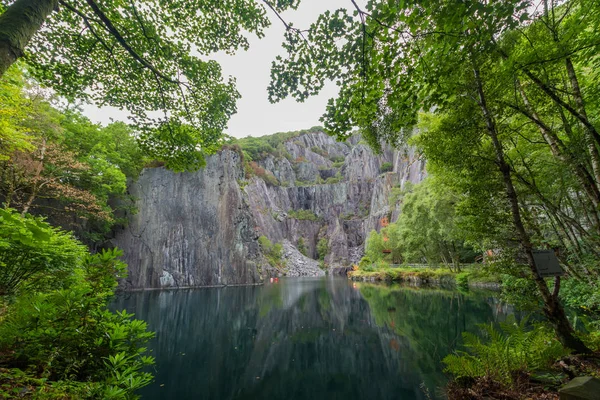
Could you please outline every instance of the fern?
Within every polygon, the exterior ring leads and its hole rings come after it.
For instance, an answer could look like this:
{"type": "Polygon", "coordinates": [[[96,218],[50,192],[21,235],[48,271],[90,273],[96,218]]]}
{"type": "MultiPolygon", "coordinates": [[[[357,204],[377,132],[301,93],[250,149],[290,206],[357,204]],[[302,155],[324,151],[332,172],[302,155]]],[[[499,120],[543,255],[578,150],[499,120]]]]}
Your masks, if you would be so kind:
{"type": "Polygon", "coordinates": [[[545,326],[538,324],[530,325],[525,317],[519,324],[512,317],[497,328],[492,324],[480,324],[480,336],[467,332],[463,333],[464,346],[467,351],[458,351],[444,358],[446,367],[445,371],[451,373],[457,377],[469,377],[474,378],[486,376],[509,386],[513,385],[515,373],[519,371],[533,371],[547,368],[557,359],[568,353],[545,326]]]}

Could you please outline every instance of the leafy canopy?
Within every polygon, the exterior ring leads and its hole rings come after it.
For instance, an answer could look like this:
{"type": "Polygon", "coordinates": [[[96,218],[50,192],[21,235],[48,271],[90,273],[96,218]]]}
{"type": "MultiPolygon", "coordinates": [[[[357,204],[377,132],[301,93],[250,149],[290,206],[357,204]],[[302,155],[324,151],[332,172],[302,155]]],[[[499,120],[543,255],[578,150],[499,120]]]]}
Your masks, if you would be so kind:
{"type": "MultiPolygon", "coordinates": [[[[230,53],[249,47],[248,34],[254,34],[261,38],[270,22],[267,15],[268,7],[278,12],[297,7],[299,0],[278,0],[274,2],[246,0],[161,1],[157,0],[121,1],[59,0],[55,11],[46,20],[43,27],[34,37],[27,49],[26,60],[33,68],[34,77],[67,98],[91,101],[100,106],[108,105],[128,110],[142,131],[139,137],[142,147],[148,154],[167,161],[167,165],[178,171],[203,166],[203,154],[214,152],[230,116],[236,111],[235,101],[239,97],[233,78],[223,79],[220,65],[207,57],[219,51],[230,53]]],[[[9,7],[15,3],[11,0],[1,0],[0,7],[9,7]]]]}

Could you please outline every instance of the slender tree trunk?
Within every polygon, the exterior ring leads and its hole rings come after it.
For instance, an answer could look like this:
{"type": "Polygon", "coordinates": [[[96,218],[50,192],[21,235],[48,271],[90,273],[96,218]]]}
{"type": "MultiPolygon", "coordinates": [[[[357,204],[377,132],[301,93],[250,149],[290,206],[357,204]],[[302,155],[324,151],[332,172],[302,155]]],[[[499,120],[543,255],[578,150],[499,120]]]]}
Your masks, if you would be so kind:
{"type": "Polygon", "coordinates": [[[514,225],[520,242],[526,257],[533,278],[544,302],[544,314],[554,328],[555,333],[563,345],[579,353],[590,353],[589,349],[580,339],[576,337],[562,306],[559,301],[558,294],[551,293],[546,283],[536,270],[533,254],[533,247],[522,220],[518,197],[512,180],[510,167],[506,161],[503,148],[499,139],[494,119],[489,110],[483,88],[480,72],[478,68],[473,68],[478,97],[478,103],[483,115],[488,133],[492,141],[496,155],[496,162],[502,175],[507,197],[509,201],[514,225]]]}
{"type": "Polygon", "coordinates": [[[595,141],[600,144],[600,134],[589,120],[587,116],[583,115],[570,105],[559,97],[550,86],[545,83],[531,72],[528,69],[524,68],[523,71],[531,80],[558,105],[562,107],[566,110],[580,122],[589,132],[592,136],[595,141]]]}
{"type": "Polygon", "coordinates": [[[529,101],[520,83],[517,80],[517,85],[522,98],[529,115],[527,115],[538,127],[542,136],[549,146],[553,155],[563,162],[567,166],[572,170],[577,179],[584,189],[593,206],[597,210],[600,204],[600,190],[597,185],[600,181],[596,182],[587,169],[571,156],[560,139],[547,125],[543,123],[541,119],[529,101]]]}
{"type": "Polygon", "coordinates": [[[32,191],[21,212],[21,216],[24,216],[29,210],[34,201],[37,196],[40,185],[42,170],[43,172],[45,154],[46,150],[46,139],[43,137],[42,142],[40,149],[40,156],[39,163],[36,169],[34,178],[33,179],[34,184],[33,185],[32,191]]]}
{"type": "Polygon", "coordinates": [[[4,73],[19,57],[23,55],[25,47],[34,35],[41,27],[43,23],[53,10],[58,7],[58,0],[18,0],[8,7],[4,13],[0,15],[0,78],[4,73]]]}
{"type": "Polygon", "coordinates": [[[6,193],[4,201],[4,208],[10,208],[15,190],[14,180],[13,178],[14,172],[14,168],[12,164],[10,166],[6,166],[3,176],[3,179],[7,182],[7,186],[6,193]],[[7,171],[10,169],[10,172],[7,171]]]}
{"type": "MultiPolygon", "coordinates": [[[[590,125],[592,124],[583,124],[584,132],[584,141],[590,155],[595,179],[598,184],[600,184],[600,154],[597,147],[597,138],[594,137],[594,131],[590,125]]],[[[588,118],[583,98],[574,66],[570,58],[566,58],[565,61],[567,72],[571,85],[573,97],[579,113],[587,120],[588,118]]]]}

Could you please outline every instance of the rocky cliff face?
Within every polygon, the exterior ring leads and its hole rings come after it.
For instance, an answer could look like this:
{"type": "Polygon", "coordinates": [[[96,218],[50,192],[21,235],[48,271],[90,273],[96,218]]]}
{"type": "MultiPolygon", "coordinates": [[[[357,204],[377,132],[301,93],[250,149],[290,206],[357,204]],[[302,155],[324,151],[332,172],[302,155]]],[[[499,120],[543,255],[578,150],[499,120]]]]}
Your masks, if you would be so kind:
{"type": "Polygon", "coordinates": [[[325,133],[313,133],[300,136],[284,143],[290,159],[269,155],[259,162],[265,170],[272,173],[280,182],[280,186],[272,185],[255,176],[245,188],[249,204],[254,216],[259,234],[266,235],[272,242],[285,240],[297,245],[301,237],[306,246],[310,257],[317,258],[317,243],[324,238],[329,245],[325,263],[331,266],[346,266],[359,260],[363,256],[366,237],[372,229],[380,230],[382,218],[386,217],[393,222],[399,216],[399,207],[388,202],[393,187],[402,187],[407,181],[418,183],[425,177],[424,161],[415,154],[414,149],[394,150],[387,147],[379,156],[355,138],[344,143],[337,142],[325,133]],[[392,166],[390,171],[382,172],[383,165],[392,166]],[[297,210],[304,210],[305,214],[298,217],[297,210]]]}
{"type": "Polygon", "coordinates": [[[145,169],[137,182],[130,187],[131,194],[137,198],[136,205],[138,212],[131,217],[127,228],[115,236],[114,244],[124,250],[125,259],[129,266],[129,276],[125,286],[132,288],[179,287],[256,283],[261,281],[262,256],[257,241],[252,214],[238,185],[242,172],[239,153],[227,150],[207,159],[207,165],[203,170],[192,173],[174,173],[162,168],[145,169]]]}
{"type": "Polygon", "coordinates": [[[197,172],[176,174],[162,168],[146,169],[130,190],[136,201],[138,213],[132,216],[127,229],[117,233],[114,244],[124,250],[130,271],[126,286],[134,288],[175,287],[257,283],[271,275],[282,274],[292,276],[324,274],[315,261],[318,257],[317,244],[324,239],[328,249],[325,264],[331,266],[346,266],[358,261],[364,252],[365,239],[372,229],[379,229],[382,217],[396,219],[400,209],[389,201],[391,190],[409,181],[416,183],[424,178],[424,163],[411,149],[399,150],[385,149],[379,156],[355,138],[341,144],[323,133],[307,133],[284,142],[286,157],[266,154],[257,163],[278,181],[267,183],[258,176],[245,177],[240,154],[232,150],[225,150],[207,159],[207,167],[197,172]],[[284,246],[283,260],[286,267],[276,270],[269,266],[257,242],[260,235],[284,246]],[[303,241],[307,258],[296,249],[303,241]],[[392,167],[388,172],[382,172],[383,165],[392,167]]]}

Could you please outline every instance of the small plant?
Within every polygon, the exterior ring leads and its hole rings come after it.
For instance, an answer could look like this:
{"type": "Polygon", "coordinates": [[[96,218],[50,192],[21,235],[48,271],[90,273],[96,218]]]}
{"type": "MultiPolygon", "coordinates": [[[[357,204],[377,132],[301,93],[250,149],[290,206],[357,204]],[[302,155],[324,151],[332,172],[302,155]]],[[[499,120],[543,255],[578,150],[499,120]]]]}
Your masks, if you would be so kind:
{"type": "Polygon", "coordinates": [[[569,353],[560,343],[546,326],[539,324],[528,326],[528,319],[524,318],[520,323],[516,323],[513,316],[507,322],[501,323],[499,330],[491,324],[480,324],[481,336],[467,332],[463,332],[464,345],[467,351],[459,351],[444,358],[443,362],[446,364],[446,371],[451,373],[458,378],[463,377],[473,378],[488,377],[507,386],[515,385],[514,379],[518,372],[541,370],[548,368],[559,358],[569,353]]]}
{"type": "Polygon", "coordinates": [[[307,256],[307,248],[305,243],[304,238],[301,237],[298,239],[297,246],[298,251],[305,256],[307,256]]]}
{"type": "Polygon", "coordinates": [[[254,161],[250,161],[245,167],[246,178],[248,179],[253,176],[257,176],[262,179],[268,184],[272,186],[279,186],[279,182],[275,176],[271,172],[266,170],[260,166],[254,161]]]}
{"type": "Polygon", "coordinates": [[[360,260],[358,265],[360,269],[364,269],[372,264],[372,262],[370,258],[366,256],[365,256],[360,260]]]}
{"type": "Polygon", "coordinates": [[[327,158],[328,156],[328,152],[323,149],[317,146],[313,146],[312,148],[311,146],[311,151],[322,156],[323,157],[327,158]]]}
{"type": "Polygon", "coordinates": [[[287,213],[289,218],[300,220],[317,221],[321,219],[313,212],[310,210],[300,209],[298,210],[289,210],[287,213]]]}
{"type": "Polygon", "coordinates": [[[385,162],[381,164],[380,169],[380,173],[384,173],[388,172],[393,171],[393,163],[389,162],[385,162]]]}
{"type": "Polygon", "coordinates": [[[318,241],[317,246],[317,251],[319,260],[323,261],[326,255],[328,254],[329,250],[328,240],[326,238],[322,238],[318,241]]]}
{"type": "Polygon", "coordinates": [[[458,274],[457,274],[455,278],[457,286],[463,289],[468,289],[469,283],[469,272],[462,272],[458,274]]]}

